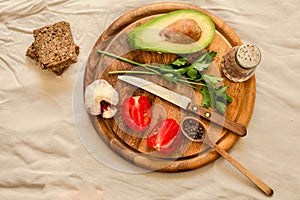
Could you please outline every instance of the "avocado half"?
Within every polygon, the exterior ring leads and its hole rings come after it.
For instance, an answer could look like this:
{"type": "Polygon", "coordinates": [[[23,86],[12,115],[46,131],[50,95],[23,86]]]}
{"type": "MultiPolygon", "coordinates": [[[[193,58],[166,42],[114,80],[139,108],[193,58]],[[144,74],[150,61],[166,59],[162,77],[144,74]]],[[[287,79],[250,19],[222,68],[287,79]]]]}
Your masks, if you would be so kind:
{"type": "Polygon", "coordinates": [[[215,26],[213,22],[208,15],[198,11],[194,10],[177,10],[161,16],[155,18],[151,20],[131,31],[128,34],[127,40],[129,45],[134,49],[139,49],[149,51],[153,51],[165,53],[173,53],[184,54],[193,53],[202,50],[210,44],[214,38],[215,34],[215,26]],[[201,29],[201,35],[199,39],[191,43],[186,44],[171,42],[162,37],[160,33],[163,29],[181,19],[191,19],[195,21],[201,29]]]}

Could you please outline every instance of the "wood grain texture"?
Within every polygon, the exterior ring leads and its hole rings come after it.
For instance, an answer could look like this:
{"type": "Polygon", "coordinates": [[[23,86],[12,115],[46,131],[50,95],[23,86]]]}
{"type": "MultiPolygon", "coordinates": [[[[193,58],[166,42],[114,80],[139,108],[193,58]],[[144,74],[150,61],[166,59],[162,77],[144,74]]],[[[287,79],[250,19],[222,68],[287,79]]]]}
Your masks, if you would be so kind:
{"type": "MultiPolygon", "coordinates": [[[[177,107],[151,94],[122,82],[117,79],[117,75],[108,75],[108,71],[115,70],[131,70],[135,67],[128,64],[96,53],[98,49],[104,50],[143,63],[150,63],[155,64],[164,63],[168,63],[178,56],[171,54],[160,54],[153,52],[145,52],[138,50],[132,50],[128,45],[126,41],[127,32],[134,28],[159,15],[176,10],[183,9],[194,9],[208,14],[215,23],[217,32],[213,42],[207,48],[218,53],[214,61],[214,65],[210,67],[209,73],[222,76],[220,66],[221,58],[230,47],[242,44],[242,42],[233,30],[224,22],[216,16],[201,8],[186,4],[185,3],[155,3],[140,7],[125,14],[119,18],[106,29],[101,35],[95,44],[87,61],[84,78],[84,88],[97,79],[105,79],[114,86],[119,93],[121,102],[127,97],[133,95],[147,95],[151,101],[155,114],[150,128],[143,133],[136,133],[131,130],[125,125],[119,111],[113,119],[105,120],[99,117],[90,116],[90,119],[101,139],[122,157],[138,166],[152,170],[167,172],[176,172],[189,170],[201,167],[213,161],[219,157],[219,154],[209,148],[206,144],[194,143],[183,137],[178,149],[172,154],[167,157],[151,150],[147,147],[145,137],[147,133],[155,123],[167,117],[171,117],[180,122],[183,117],[191,115],[177,107]]],[[[228,94],[233,97],[233,102],[227,106],[226,118],[243,124],[247,126],[251,117],[255,100],[256,89],[255,76],[243,83],[235,83],[225,78],[223,83],[228,86],[228,94]]],[[[215,139],[220,147],[227,151],[236,143],[239,137],[225,130],[223,130],[204,121],[205,126],[215,134],[215,139]]],[[[153,76],[140,76],[179,93],[192,97],[193,102],[200,103],[202,98],[201,94],[183,86],[166,81],[153,76]]],[[[190,57],[196,57],[197,53],[190,57]]]]}
{"type": "Polygon", "coordinates": [[[225,151],[217,145],[215,144],[210,144],[210,146],[216,150],[219,154],[227,160],[237,169],[245,176],[251,181],[262,191],[268,196],[272,196],[274,192],[273,193],[273,189],[253,173],[246,168],[240,163],[232,157],[225,151]]]}

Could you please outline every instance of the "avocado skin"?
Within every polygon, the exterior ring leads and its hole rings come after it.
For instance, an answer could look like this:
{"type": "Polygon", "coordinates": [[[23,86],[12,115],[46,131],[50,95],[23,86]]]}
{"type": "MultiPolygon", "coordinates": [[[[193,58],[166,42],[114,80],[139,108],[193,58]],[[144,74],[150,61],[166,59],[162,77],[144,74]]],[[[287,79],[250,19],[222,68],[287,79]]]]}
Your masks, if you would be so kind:
{"type": "Polygon", "coordinates": [[[204,13],[194,10],[177,10],[157,17],[151,20],[136,28],[129,32],[127,37],[127,41],[129,45],[132,49],[138,49],[147,51],[151,51],[165,53],[185,54],[194,53],[203,49],[207,47],[213,40],[215,36],[215,23],[211,20],[209,16],[204,13]],[[193,19],[198,22],[199,20],[204,23],[198,23],[203,32],[199,40],[194,43],[190,44],[175,44],[167,41],[159,40],[162,38],[155,40],[160,37],[155,33],[161,31],[165,27],[171,23],[167,22],[167,24],[163,27],[161,27],[163,23],[161,23],[162,20],[167,21],[171,21],[173,22],[177,20],[184,18],[188,18],[193,19]],[[147,41],[148,43],[144,42],[142,37],[139,36],[144,32],[142,31],[147,31],[153,29],[154,34],[153,35],[155,39],[147,41]],[[203,34],[207,37],[203,40],[203,34]],[[205,24],[205,29],[202,28],[205,24]],[[159,29],[157,31],[154,29],[159,29]]]}

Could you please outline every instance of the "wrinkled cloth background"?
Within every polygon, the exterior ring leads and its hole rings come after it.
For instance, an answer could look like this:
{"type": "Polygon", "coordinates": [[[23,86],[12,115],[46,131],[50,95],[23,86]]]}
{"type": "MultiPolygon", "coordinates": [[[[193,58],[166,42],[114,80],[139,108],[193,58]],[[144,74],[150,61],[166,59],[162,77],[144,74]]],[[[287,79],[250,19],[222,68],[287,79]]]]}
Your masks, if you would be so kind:
{"type": "Polygon", "coordinates": [[[295,200],[300,199],[300,149],[299,145],[300,113],[300,69],[299,65],[300,51],[300,1],[296,0],[281,1],[277,0],[239,0],[222,1],[214,0],[183,1],[204,8],[221,18],[236,31],[242,40],[256,43],[261,48],[263,59],[256,72],[257,88],[257,97],[253,115],[248,128],[248,135],[242,139],[230,150],[230,154],[272,187],[275,192],[272,198],[267,197],[224,159],[222,158],[200,169],[182,173],[132,173],[115,169],[98,159],[93,153],[93,144],[85,140],[83,130],[87,130],[86,136],[93,130],[88,123],[84,128],[79,119],[86,121],[85,115],[80,110],[80,105],[74,97],[80,97],[79,91],[84,65],[92,47],[104,29],[122,14],[139,6],[154,2],[149,0],[129,0],[125,1],[113,0],[10,0],[12,1],[0,0],[0,200],[30,200],[34,199],[79,200],[164,199],[224,199],[237,200],[262,199],[295,200]],[[62,20],[70,22],[76,43],[81,47],[78,63],[74,64],[60,77],[40,69],[36,63],[25,56],[26,49],[33,41],[32,30],[62,20]]]}

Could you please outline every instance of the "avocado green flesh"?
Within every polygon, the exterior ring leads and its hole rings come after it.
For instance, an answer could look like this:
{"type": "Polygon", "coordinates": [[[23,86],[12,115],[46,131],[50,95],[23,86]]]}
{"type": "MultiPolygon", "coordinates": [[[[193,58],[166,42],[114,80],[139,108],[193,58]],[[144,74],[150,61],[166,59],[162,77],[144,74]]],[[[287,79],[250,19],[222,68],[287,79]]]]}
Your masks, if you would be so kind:
{"type": "Polygon", "coordinates": [[[127,39],[130,46],[135,49],[140,49],[144,50],[161,52],[168,53],[193,53],[202,50],[210,44],[214,38],[215,34],[215,26],[211,19],[205,14],[194,10],[178,10],[155,18],[130,32],[129,33],[127,39]],[[183,44],[171,42],[167,40],[159,34],[164,28],[175,22],[180,19],[191,19],[195,20],[202,31],[200,39],[192,43],[187,44],[183,44]]]}

